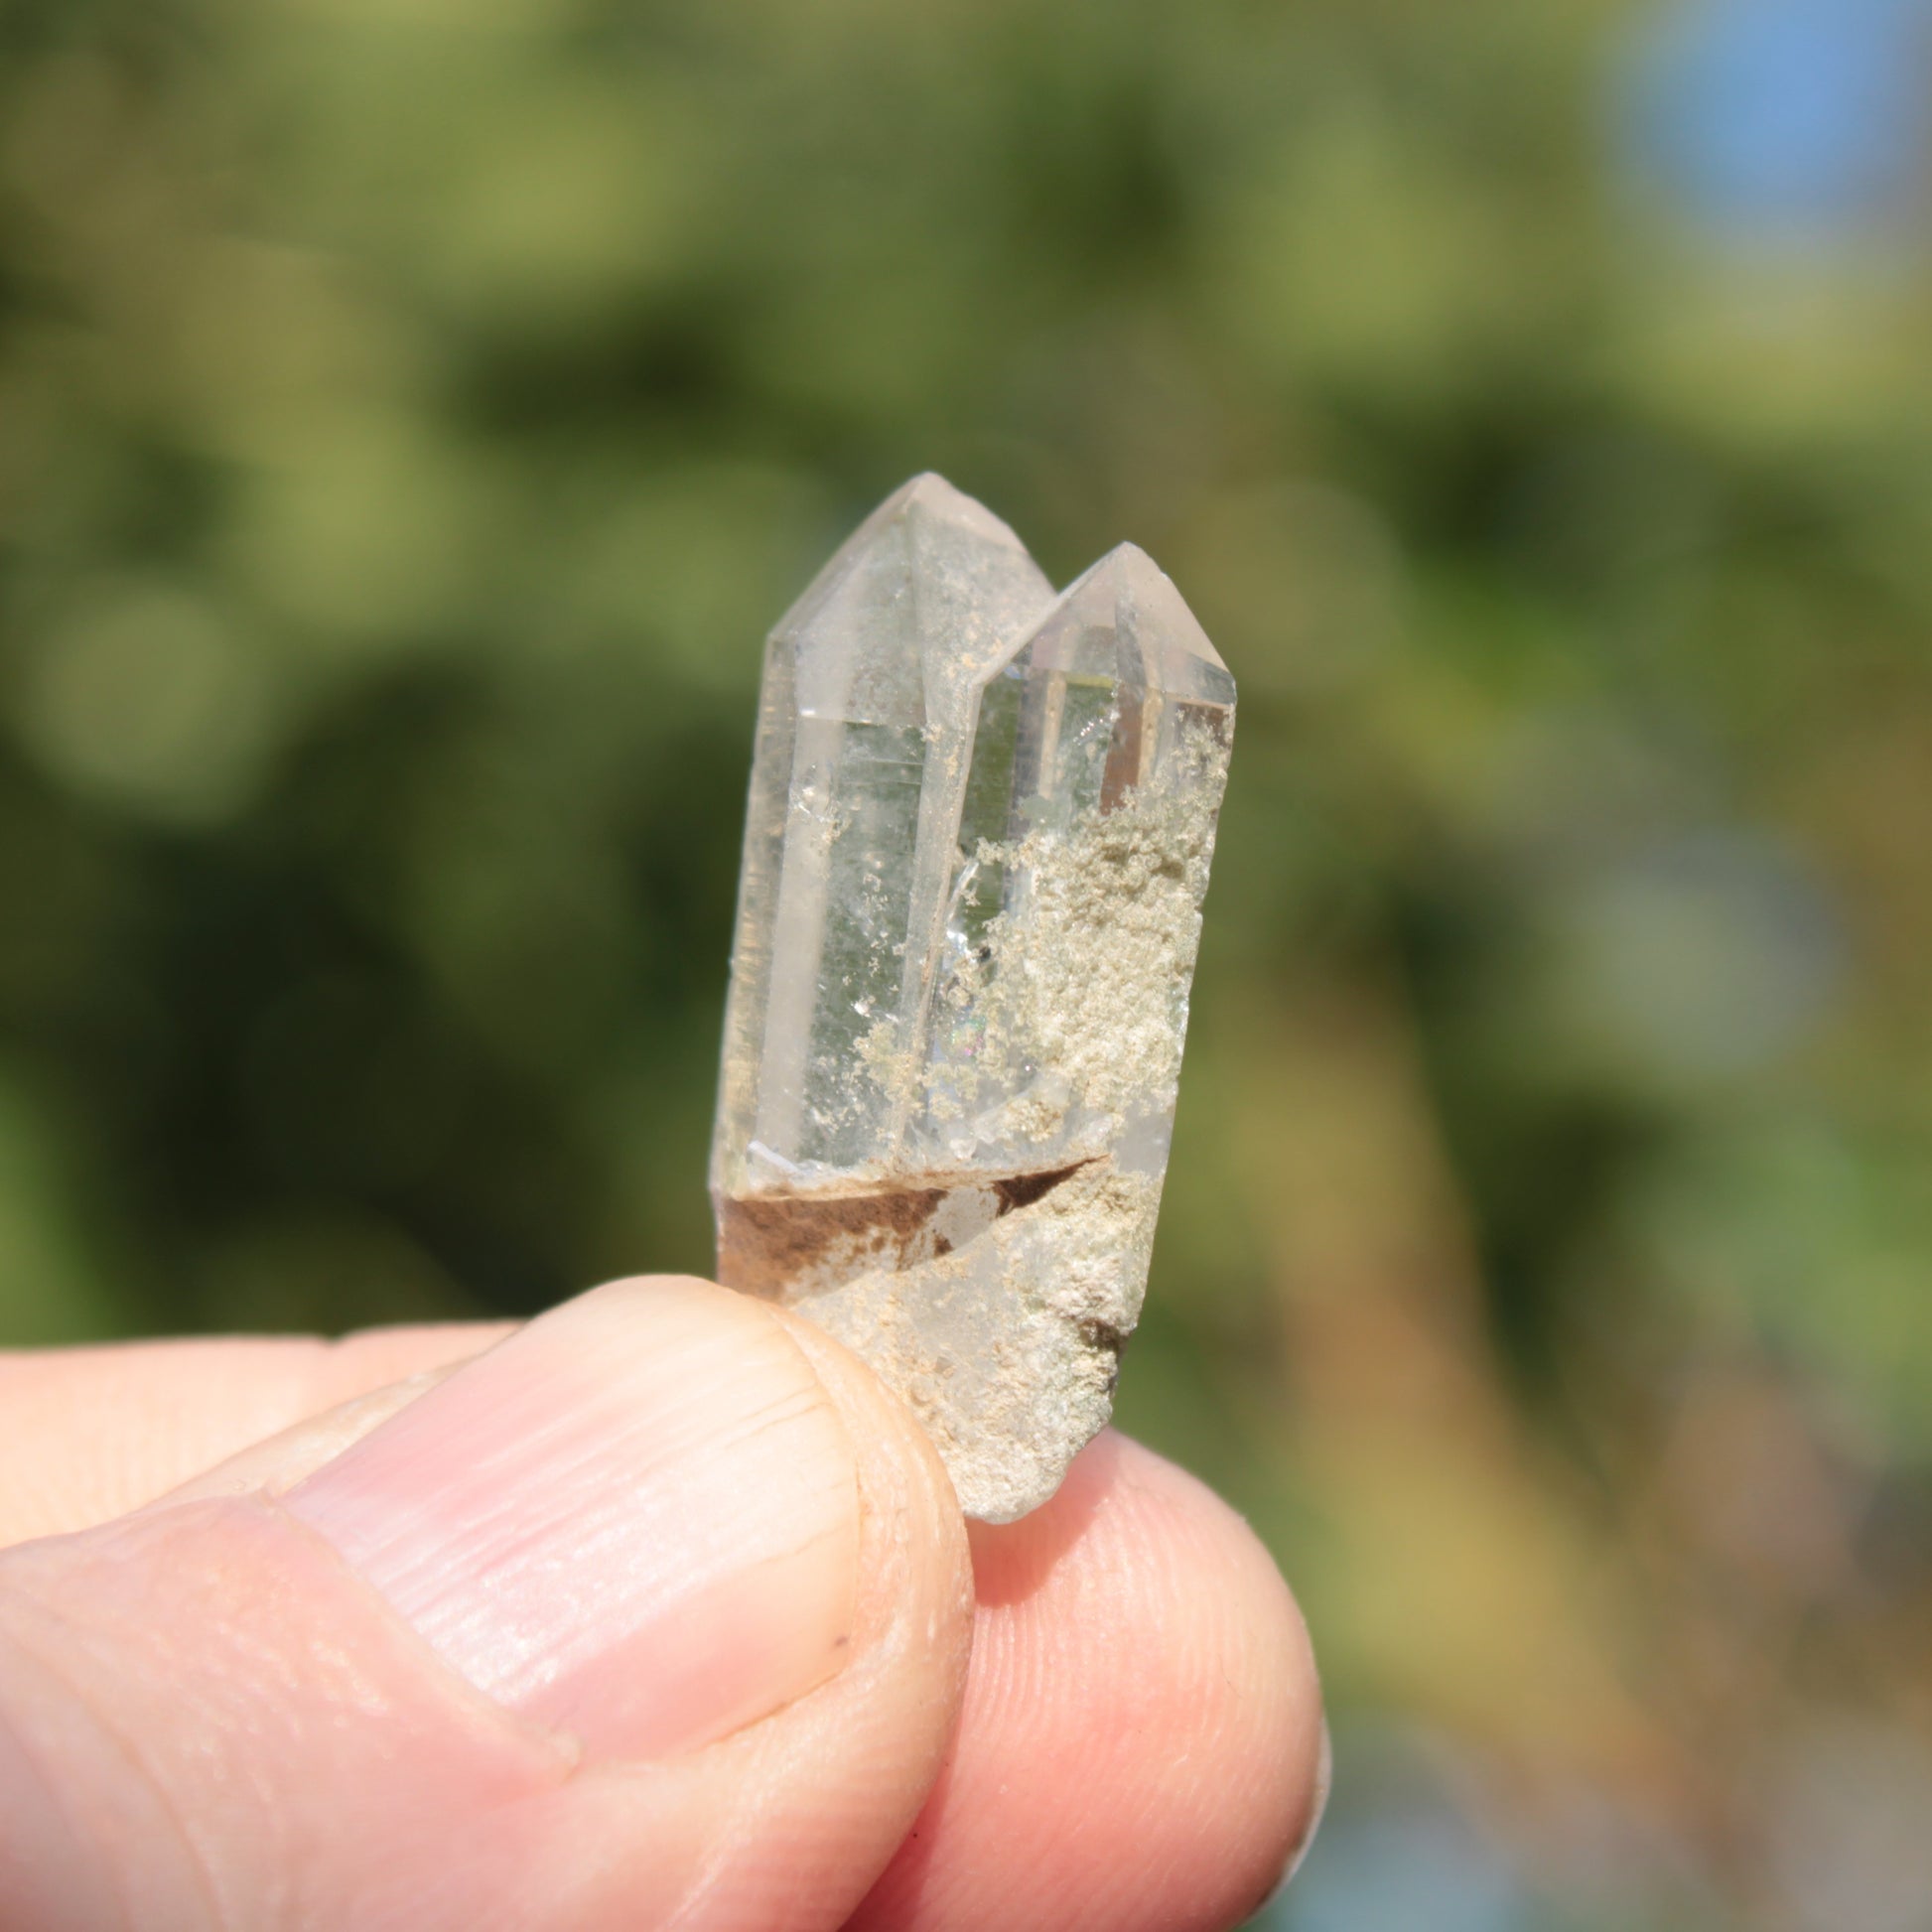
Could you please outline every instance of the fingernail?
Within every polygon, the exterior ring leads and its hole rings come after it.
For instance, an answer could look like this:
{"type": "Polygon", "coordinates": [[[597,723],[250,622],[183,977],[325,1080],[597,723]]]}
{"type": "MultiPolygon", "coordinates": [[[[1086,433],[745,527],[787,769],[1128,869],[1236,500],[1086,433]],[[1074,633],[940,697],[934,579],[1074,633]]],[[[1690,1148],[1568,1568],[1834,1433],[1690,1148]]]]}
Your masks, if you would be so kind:
{"type": "Polygon", "coordinates": [[[466,1679],[521,1715],[576,1735],[591,1755],[646,1758],[696,1746],[772,1713],[833,1675],[848,1652],[857,1587],[860,1507],[854,1456],[841,1420],[801,1352],[759,1307],[702,1284],[664,1279],[604,1288],[541,1318],[443,1382],[287,1493],[282,1503],[327,1539],[466,1679]]]}

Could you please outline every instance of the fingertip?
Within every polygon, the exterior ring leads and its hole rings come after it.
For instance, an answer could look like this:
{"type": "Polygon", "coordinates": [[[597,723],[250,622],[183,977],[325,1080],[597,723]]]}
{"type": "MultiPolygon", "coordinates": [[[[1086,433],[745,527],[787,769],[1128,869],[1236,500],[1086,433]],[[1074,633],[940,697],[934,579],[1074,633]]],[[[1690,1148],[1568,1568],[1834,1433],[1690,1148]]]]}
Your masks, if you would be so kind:
{"type": "MultiPolygon", "coordinates": [[[[812,1323],[780,1309],[768,1311],[800,1350],[844,1421],[856,1456],[862,1505],[861,1617],[878,1625],[873,1652],[889,1656],[904,1643],[919,1645],[943,1673],[953,1710],[963,1689],[976,1626],[974,1565],[966,1524],[941,1458],[908,1409],[883,1385],[863,1361],[812,1323]]],[[[936,1773],[951,1725],[933,1735],[932,1775],[936,1773]]]]}
{"type": "Polygon", "coordinates": [[[1191,1821],[1195,1835],[1176,1855],[1193,1858],[1193,1919],[1181,1914],[1159,1923],[1220,1925],[1243,1920],[1279,1888],[1306,1851],[1320,1818],[1329,1774],[1319,1672],[1306,1618],[1276,1560],[1244,1517],[1192,1474],[1128,1438],[1115,1436],[1108,1447],[1115,1459],[1110,1503],[1120,1513],[1122,1542],[1138,1538],[1148,1627],[1173,1631],[1163,1712],[1180,1714],[1194,1779],[1175,1780],[1193,1799],[1192,1811],[1177,1797],[1175,1817],[1191,1821]]]}
{"type": "Polygon", "coordinates": [[[940,1932],[998,1922],[1007,1932],[1209,1928],[1239,1922],[1274,1889],[1309,1836],[1319,1804],[1321,1733],[1319,1685],[1305,1622],[1275,1564],[1247,1524],[1192,1476],[1111,1432],[1085,1450],[1053,1502],[1013,1526],[972,1528],[979,1610],[966,1702],[954,1754],[917,1830],[855,1923],[884,1932],[940,1932]]]}

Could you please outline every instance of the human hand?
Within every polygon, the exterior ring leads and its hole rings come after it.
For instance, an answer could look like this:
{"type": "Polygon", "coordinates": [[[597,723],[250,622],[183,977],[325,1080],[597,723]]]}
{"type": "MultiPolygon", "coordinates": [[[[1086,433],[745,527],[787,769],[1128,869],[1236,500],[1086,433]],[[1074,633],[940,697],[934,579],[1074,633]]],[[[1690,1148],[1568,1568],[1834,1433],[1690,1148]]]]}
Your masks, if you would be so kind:
{"type": "Polygon", "coordinates": [[[711,1285],[660,1277],[601,1288],[513,1332],[487,1326],[378,1330],[342,1341],[210,1340],[0,1358],[0,1932],[644,1932],[852,1926],[875,1932],[1177,1932],[1234,1925],[1257,1906],[1313,1828],[1322,1780],[1318,1692],[1302,1622],[1272,1564],[1242,1522],[1187,1475],[1112,1433],[1088,1448],[1054,1501],[1015,1526],[968,1528],[918,1428],[857,1361],[804,1322],[711,1285]]]}

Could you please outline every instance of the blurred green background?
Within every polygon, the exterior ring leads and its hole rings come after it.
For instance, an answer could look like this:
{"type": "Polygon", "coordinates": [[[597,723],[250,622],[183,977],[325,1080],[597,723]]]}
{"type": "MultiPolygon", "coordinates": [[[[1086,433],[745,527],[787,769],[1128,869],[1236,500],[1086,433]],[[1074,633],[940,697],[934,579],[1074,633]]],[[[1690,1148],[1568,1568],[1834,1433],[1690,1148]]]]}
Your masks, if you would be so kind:
{"type": "Polygon", "coordinates": [[[1153,1296],[1123,1386],[1124,1422],[1223,1487],[1266,1534],[1307,1602],[1334,1701],[1340,1776],[1320,1848],[1263,1924],[1293,1932],[1926,1932],[1932,1916],[1932,279],[1925,242],[1932,12],[1921,0],[0,0],[0,1341],[528,1311],[604,1276],[709,1264],[703,1170],[760,634],[854,522],[910,472],[936,467],[1012,520],[1058,581],[1129,536],[1172,572],[1241,680],[1241,721],[1153,1296]]]}

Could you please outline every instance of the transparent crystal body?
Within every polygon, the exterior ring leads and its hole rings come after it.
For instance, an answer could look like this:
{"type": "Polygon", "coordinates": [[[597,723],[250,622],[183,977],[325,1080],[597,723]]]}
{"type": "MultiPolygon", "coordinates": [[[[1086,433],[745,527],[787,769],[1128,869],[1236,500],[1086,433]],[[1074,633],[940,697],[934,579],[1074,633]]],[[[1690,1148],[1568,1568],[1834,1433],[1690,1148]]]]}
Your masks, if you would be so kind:
{"type": "Polygon", "coordinates": [[[1006,526],[936,478],[918,478],[875,511],[773,632],[765,657],[712,1173],[723,1281],[793,1305],[864,1355],[925,1422],[970,1515],[1005,1521],[1041,1502],[1109,1413],[1121,1347],[1139,1315],[1173,1116],[1192,970],[1234,717],[1234,683],[1171,582],[1132,545],[1113,551],[1057,599],[1006,526]]]}
{"type": "Polygon", "coordinates": [[[906,1131],[893,1095],[866,1071],[868,1042],[916,1026],[953,861],[953,842],[979,686],[1007,647],[1051,604],[1052,588],[1006,525],[936,477],[919,477],[893,495],[858,530],[774,629],[767,644],[747,828],[713,1181],[730,1192],[884,1168],[906,1131]]]}

